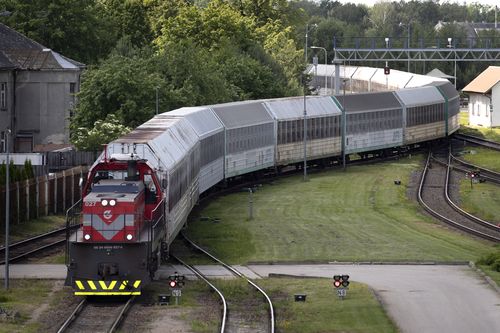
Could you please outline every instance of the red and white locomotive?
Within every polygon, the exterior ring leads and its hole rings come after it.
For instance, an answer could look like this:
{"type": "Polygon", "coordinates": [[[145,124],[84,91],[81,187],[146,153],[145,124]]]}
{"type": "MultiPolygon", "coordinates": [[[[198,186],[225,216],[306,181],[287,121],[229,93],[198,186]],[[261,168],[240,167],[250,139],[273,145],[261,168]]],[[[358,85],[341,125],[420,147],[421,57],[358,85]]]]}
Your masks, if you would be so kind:
{"type": "Polygon", "coordinates": [[[76,289],[75,295],[140,295],[140,287],[156,269],[158,258],[151,255],[151,246],[153,233],[152,228],[163,214],[163,193],[159,191],[160,185],[152,166],[145,160],[140,160],[135,154],[126,155],[113,155],[110,159],[105,158],[91,169],[86,183],[82,191],[81,228],[72,235],[73,241],[69,243],[71,259],[68,272],[73,272],[69,277],[76,289]],[[80,260],[87,257],[88,261],[80,260]]]}

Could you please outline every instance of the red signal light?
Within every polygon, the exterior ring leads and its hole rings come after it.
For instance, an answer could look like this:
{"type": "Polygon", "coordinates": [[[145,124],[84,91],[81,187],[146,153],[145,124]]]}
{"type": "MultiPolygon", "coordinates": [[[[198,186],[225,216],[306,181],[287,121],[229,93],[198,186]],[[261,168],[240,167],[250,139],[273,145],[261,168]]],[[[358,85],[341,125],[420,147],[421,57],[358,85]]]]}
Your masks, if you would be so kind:
{"type": "Polygon", "coordinates": [[[170,288],[175,288],[177,286],[177,282],[175,280],[171,280],[169,283],[170,288]]]}
{"type": "Polygon", "coordinates": [[[340,280],[336,280],[335,282],[334,280],[334,287],[338,288],[342,285],[341,284],[340,280]]]}

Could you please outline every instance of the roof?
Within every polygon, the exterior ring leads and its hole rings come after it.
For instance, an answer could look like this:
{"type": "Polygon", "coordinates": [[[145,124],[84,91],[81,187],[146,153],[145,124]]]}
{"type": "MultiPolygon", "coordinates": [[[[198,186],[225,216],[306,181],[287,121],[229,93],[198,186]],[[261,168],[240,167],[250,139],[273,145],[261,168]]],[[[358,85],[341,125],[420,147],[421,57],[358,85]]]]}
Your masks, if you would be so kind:
{"type": "Polygon", "coordinates": [[[354,112],[375,111],[398,109],[403,108],[397,99],[392,92],[376,92],[372,93],[341,95],[335,95],[336,100],[340,103],[341,106],[345,105],[346,112],[350,113],[354,112]]]}
{"type": "Polygon", "coordinates": [[[455,78],[454,76],[448,75],[443,72],[440,70],[436,68],[434,68],[434,69],[427,73],[426,75],[428,76],[440,78],[451,79],[455,78]]]}
{"type": "Polygon", "coordinates": [[[264,106],[261,100],[255,101],[245,101],[220,104],[212,106],[212,110],[216,113],[220,120],[225,126],[228,129],[237,128],[243,126],[253,126],[273,122],[273,119],[264,106]]]}
{"type": "MultiPolygon", "coordinates": [[[[280,120],[300,119],[303,118],[304,108],[304,99],[301,95],[300,97],[285,98],[273,100],[264,103],[275,119],[280,120]]],[[[330,96],[314,97],[316,96],[307,96],[306,101],[307,117],[330,116],[338,115],[342,112],[334,102],[330,96]]]]}
{"type": "Polygon", "coordinates": [[[496,66],[490,66],[473,80],[465,87],[463,89],[464,92],[470,92],[484,94],[489,92],[495,84],[497,84],[500,80],[500,67],[496,66]]]}
{"type": "Polygon", "coordinates": [[[50,69],[79,70],[86,65],[63,56],[56,52],[38,43],[18,32],[1,23],[0,24],[0,69],[12,69],[12,68],[37,70],[50,69]]]}
{"type": "Polygon", "coordinates": [[[186,118],[197,134],[198,134],[201,140],[217,132],[223,131],[224,127],[215,114],[207,107],[185,107],[179,109],[170,111],[162,114],[167,117],[171,116],[174,117],[182,117],[186,118]]]}
{"type": "Polygon", "coordinates": [[[443,97],[440,93],[435,87],[428,86],[426,87],[413,88],[398,90],[394,92],[399,98],[402,102],[402,103],[408,107],[413,107],[421,105],[444,103],[445,101],[443,97]]]}

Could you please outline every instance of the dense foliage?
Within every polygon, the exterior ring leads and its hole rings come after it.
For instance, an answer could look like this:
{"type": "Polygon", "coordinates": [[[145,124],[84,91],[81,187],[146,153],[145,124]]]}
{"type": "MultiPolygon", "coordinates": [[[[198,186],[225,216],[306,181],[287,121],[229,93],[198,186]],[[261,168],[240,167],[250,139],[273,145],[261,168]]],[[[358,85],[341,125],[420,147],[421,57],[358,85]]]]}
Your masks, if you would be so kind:
{"type": "MultiPolygon", "coordinates": [[[[309,33],[309,44],[326,48],[328,60],[332,60],[334,44],[340,46],[354,45],[358,39],[390,37],[394,45],[408,41],[409,29],[411,46],[423,44],[434,46],[452,37],[454,41],[465,41],[466,29],[456,22],[494,22],[494,8],[479,4],[468,5],[430,0],[392,1],[380,1],[371,7],[329,0],[56,0],[0,0],[0,17],[0,21],[64,55],[87,65],[73,118],[71,122],[72,140],[79,148],[88,148],[82,129],[96,133],[95,138],[112,139],[107,133],[97,134],[110,114],[114,115],[112,126],[123,125],[115,134],[144,122],[155,114],[157,94],[160,113],[179,107],[248,99],[276,97],[301,94],[301,74],[304,68],[304,38],[306,25],[317,24],[309,33]],[[438,29],[434,27],[441,21],[449,22],[438,29]]],[[[457,63],[458,88],[462,87],[490,63],[457,63]]],[[[449,74],[454,73],[453,62],[413,62],[411,72],[426,73],[436,67],[449,74]]],[[[500,34],[494,31],[480,31],[479,35],[500,40],[500,34]]],[[[317,55],[320,63],[325,62],[322,50],[310,50],[309,58],[317,55]]],[[[407,62],[394,63],[396,69],[406,69],[407,62]]]]}

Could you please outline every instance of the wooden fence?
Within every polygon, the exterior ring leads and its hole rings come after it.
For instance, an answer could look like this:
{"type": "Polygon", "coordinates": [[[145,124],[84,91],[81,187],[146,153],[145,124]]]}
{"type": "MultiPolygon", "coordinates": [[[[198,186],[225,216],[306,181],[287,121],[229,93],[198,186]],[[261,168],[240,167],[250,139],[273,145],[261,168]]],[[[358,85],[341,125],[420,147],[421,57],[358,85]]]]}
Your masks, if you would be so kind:
{"type": "MultiPolygon", "coordinates": [[[[88,171],[88,166],[80,166],[53,174],[46,175],[23,181],[10,184],[10,224],[16,224],[24,222],[43,216],[59,214],[65,214],[66,210],[79,200],[81,196],[79,185],[80,178],[86,179],[88,171]]],[[[5,188],[0,188],[0,217],[1,227],[5,228],[6,194],[5,188]]]]}

